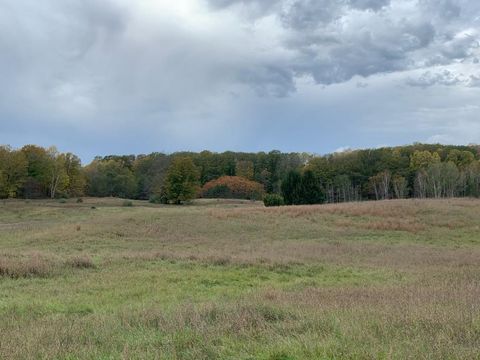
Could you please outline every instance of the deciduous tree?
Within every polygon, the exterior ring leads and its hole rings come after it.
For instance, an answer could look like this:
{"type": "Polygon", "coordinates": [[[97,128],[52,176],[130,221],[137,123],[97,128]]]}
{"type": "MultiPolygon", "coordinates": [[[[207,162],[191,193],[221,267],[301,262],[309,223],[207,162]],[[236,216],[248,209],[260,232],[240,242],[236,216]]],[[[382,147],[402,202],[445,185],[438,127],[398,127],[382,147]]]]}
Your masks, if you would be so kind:
{"type": "Polygon", "coordinates": [[[198,170],[190,157],[177,157],[172,162],[168,170],[166,178],[165,191],[168,200],[175,204],[180,204],[194,198],[198,189],[199,181],[199,174],[198,170]]]}

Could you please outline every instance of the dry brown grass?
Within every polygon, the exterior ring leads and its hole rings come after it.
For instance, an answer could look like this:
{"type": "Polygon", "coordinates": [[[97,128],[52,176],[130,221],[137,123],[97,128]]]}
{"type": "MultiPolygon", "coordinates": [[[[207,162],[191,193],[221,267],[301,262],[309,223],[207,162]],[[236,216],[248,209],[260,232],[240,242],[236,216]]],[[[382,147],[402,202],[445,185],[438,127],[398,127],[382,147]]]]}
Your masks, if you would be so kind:
{"type": "Polygon", "coordinates": [[[0,261],[0,358],[104,358],[227,359],[295,360],[304,359],[477,359],[480,352],[480,201],[467,199],[435,200],[410,200],[272,208],[264,208],[257,204],[201,202],[198,206],[169,207],[153,206],[136,202],[132,208],[123,208],[119,199],[86,199],[83,204],[33,203],[29,205],[11,201],[11,207],[0,207],[0,245],[5,253],[0,261]],[[100,265],[94,271],[79,270],[96,264],[100,265]]]}
{"type": "Polygon", "coordinates": [[[0,255],[0,277],[20,278],[35,277],[46,277],[52,275],[55,269],[55,264],[40,254],[34,253],[26,257],[22,257],[11,255],[0,255]]]}
{"type": "Polygon", "coordinates": [[[67,262],[71,267],[76,268],[81,268],[79,269],[86,268],[94,268],[96,267],[94,262],[93,261],[89,256],[85,255],[80,255],[72,258],[67,262]]]}

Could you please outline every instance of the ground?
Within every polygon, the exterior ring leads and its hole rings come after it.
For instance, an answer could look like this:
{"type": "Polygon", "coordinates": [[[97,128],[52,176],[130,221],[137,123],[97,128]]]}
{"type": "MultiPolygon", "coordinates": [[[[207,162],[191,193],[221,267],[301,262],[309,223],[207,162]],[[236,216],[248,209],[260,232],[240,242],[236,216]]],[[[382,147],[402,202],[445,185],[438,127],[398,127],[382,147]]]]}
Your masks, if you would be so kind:
{"type": "Polygon", "coordinates": [[[0,201],[0,359],[251,359],[280,360],[317,359],[420,359],[480,359],[480,201],[467,199],[390,201],[332,205],[265,208],[260,203],[236,201],[201,201],[185,206],[159,206],[137,201],[131,203],[118,199],[72,199],[60,201],[0,201]]]}

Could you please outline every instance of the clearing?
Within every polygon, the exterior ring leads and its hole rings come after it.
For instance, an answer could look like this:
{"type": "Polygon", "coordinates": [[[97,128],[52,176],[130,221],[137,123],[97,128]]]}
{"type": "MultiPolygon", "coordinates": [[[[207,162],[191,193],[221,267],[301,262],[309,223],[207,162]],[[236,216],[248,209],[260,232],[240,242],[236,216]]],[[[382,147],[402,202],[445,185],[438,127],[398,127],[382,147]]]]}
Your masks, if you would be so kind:
{"type": "Polygon", "coordinates": [[[120,199],[87,199],[79,204],[75,199],[64,201],[1,201],[0,207],[0,358],[47,359],[255,359],[276,360],[370,358],[401,359],[480,358],[480,201],[467,199],[383,201],[332,205],[265,208],[260,203],[236,201],[200,201],[188,206],[160,206],[138,201],[129,206],[120,199]]]}

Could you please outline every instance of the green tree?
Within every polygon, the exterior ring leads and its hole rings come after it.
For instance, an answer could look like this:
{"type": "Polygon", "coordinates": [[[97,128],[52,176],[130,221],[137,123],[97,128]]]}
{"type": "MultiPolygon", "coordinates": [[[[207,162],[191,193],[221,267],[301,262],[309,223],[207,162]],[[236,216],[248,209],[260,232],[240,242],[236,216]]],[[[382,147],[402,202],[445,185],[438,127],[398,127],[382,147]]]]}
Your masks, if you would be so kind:
{"type": "Polygon", "coordinates": [[[254,178],[254,165],[252,161],[248,161],[242,160],[236,162],[236,168],[235,170],[236,176],[242,177],[249,180],[253,180],[254,178]]]}
{"type": "Polygon", "coordinates": [[[426,150],[424,151],[415,151],[412,155],[410,161],[410,167],[416,171],[422,169],[424,170],[433,164],[440,163],[441,161],[440,155],[436,152],[431,152],[426,150]]]}
{"type": "Polygon", "coordinates": [[[26,145],[21,150],[27,161],[27,178],[24,184],[23,189],[24,196],[28,198],[39,198],[48,196],[49,186],[51,178],[51,159],[46,149],[35,145],[26,145]]]}
{"type": "Polygon", "coordinates": [[[301,203],[306,204],[317,204],[325,202],[325,195],[322,187],[319,181],[311,170],[307,170],[302,174],[301,185],[301,203]]]}
{"type": "Polygon", "coordinates": [[[166,175],[171,160],[168,155],[161,153],[153,153],[148,155],[142,155],[137,157],[134,164],[134,173],[137,183],[136,198],[143,199],[149,199],[155,197],[155,198],[160,196],[163,188],[166,175]]]}
{"type": "Polygon", "coordinates": [[[180,204],[183,202],[193,199],[198,189],[199,183],[199,174],[198,170],[190,157],[177,157],[172,162],[167,173],[165,187],[165,191],[168,201],[176,204],[180,204]]]}
{"type": "Polygon", "coordinates": [[[451,162],[455,164],[458,168],[463,169],[465,168],[472,163],[475,159],[475,158],[472,152],[463,150],[454,149],[449,152],[446,160],[451,162]]]}
{"type": "Polygon", "coordinates": [[[87,191],[88,195],[101,197],[110,196],[115,196],[125,198],[133,198],[136,190],[136,182],[133,172],[121,161],[117,159],[104,160],[100,159],[96,159],[84,169],[87,181],[87,191]]]}
{"type": "Polygon", "coordinates": [[[65,173],[68,180],[64,190],[67,196],[71,197],[80,196],[84,195],[86,183],[85,175],[83,171],[79,157],[71,153],[64,154],[64,159],[65,173]]]}
{"type": "Polygon", "coordinates": [[[291,170],[286,176],[281,185],[281,189],[285,203],[285,204],[290,205],[297,205],[302,203],[302,178],[301,173],[295,170],[291,170]]]}
{"type": "Polygon", "coordinates": [[[475,161],[469,165],[466,172],[466,196],[480,197],[480,161],[475,161]]]}
{"type": "Polygon", "coordinates": [[[5,146],[0,146],[0,197],[7,198],[7,197],[12,198],[17,197],[23,184],[26,180],[27,176],[27,161],[24,154],[22,152],[13,150],[9,147],[5,146]]]}

